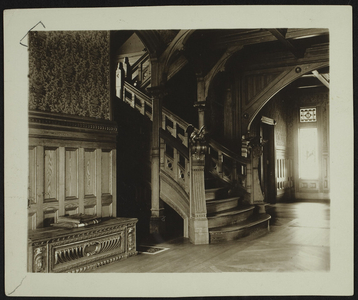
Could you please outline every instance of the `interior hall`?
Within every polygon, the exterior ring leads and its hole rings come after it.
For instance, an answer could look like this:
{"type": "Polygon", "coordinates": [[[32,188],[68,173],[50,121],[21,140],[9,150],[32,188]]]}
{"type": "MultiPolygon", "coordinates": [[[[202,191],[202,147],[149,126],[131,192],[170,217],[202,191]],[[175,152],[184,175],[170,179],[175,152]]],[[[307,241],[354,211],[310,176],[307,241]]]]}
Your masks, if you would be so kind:
{"type": "Polygon", "coordinates": [[[246,29],[53,31],[34,31],[29,32],[28,189],[28,271],[44,273],[80,272],[119,273],[172,272],[330,271],[330,146],[329,93],[330,89],[329,30],[324,28],[246,29]]]}

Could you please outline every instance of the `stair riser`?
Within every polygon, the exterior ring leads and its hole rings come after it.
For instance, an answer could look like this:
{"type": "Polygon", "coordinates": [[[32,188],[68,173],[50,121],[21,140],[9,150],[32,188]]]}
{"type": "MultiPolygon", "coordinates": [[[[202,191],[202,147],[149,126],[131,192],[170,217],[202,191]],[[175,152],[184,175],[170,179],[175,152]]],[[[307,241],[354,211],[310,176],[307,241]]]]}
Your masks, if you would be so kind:
{"type": "Polygon", "coordinates": [[[226,189],[221,189],[223,190],[211,191],[212,192],[206,191],[205,195],[205,199],[207,200],[222,199],[226,197],[228,197],[228,193],[226,189]]]}
{"type": "Polygon", "coordinates": [[[255,225],[251,227],[246,228],[231,232],[213,233],[209,232],[210,243],[220,243],[222,242],[235,240],[248,236],[253,236],[257,237],[266,234],[269,230],[269,220],[266,220],[261,223],[255,225]]]}
{"type": "Polygon", "coordinates": [[[249,211],[242,212],[234,215],[221,216],[215,217],[210,217],[208,218],[208,222],[209,228],[219,227],[232,225],[242,221],[244,221],[249,218],[253,214],[253,210],[249,210],[249,211]]]}
{"type": "Polygon", "coordinates": [[[234,199],[236,200],[228,201],[223,203],[213,204],[207,204],[207,212],[208,214],[212,213],[219,212],[233,208],[238,206],[238,199],[234,199]]]}

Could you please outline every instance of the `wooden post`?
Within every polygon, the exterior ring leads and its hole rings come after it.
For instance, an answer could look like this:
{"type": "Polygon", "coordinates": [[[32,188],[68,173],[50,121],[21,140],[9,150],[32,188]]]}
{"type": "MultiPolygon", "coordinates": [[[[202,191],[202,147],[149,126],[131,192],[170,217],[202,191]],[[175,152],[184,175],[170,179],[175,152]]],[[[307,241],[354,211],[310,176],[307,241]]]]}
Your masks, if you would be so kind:
{"type": "Polygon", "coordinates": [[[197,79],[197,102],[195,102],[194,107],[197,107],[198,111],[198,127],[200,128],[205,125],[205,105],[206,101],[205,94],[205,84],[204,79],[201,73],[200,73],[196,75],[197,79]]]}
{"type": "Polygon", "coordinates": [[[150,233],[155,234],[160,234],[164,233],[165,228],[164,217],[164,209],[160,200],[160,154],[161,150],[160,139],[160,130],[162,123],[162,99],[165,95],[162,88],[157,87],[149,89],[152,96],[152,146],[151,169],[151,212],[150,229],[150,233]]]}
{"type": "Polygon", "coordinates": [[[132,75],[131,68],[128,57],[125,57],[124,64],[125,73],[125,77],[128,82],[131,82],[132,80],[132,75]]]}
{"type": "Polygon", "coordinates": [[[205,192],[205,178],[204,174],[206,146],[205,135],[205,131],[197,132],[194,131],[191,136],[189,149],[191,174],[190,179],[190,209],[189,232],[189,239],[194,244],[209,244],[209,236],[205,192]]]}
{"type": "Polygon", "coordinates": [[[116,95],[118,98],[122,98],[123,79],[124,76],[123,75],[124,72],[123,67],[121,62],[119,62],[116,71],[116,84],[115,82],[116,88],[116,95]]]}

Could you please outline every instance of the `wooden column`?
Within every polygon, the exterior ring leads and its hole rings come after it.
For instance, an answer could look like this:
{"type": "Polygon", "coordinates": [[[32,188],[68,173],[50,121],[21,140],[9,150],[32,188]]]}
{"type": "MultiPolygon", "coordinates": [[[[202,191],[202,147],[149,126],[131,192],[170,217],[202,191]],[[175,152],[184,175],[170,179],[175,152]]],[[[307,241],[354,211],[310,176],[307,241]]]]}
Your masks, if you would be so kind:
{"type": "Polygon", "coordinates": [[[198,110],[198,127],[200,128],[205,125],[205,105],[206,101],[205,94],[205,85],[204,78],[200,75],[202,74],[197,74],[197,102],[195,102],[194,107],[196,107],[198,110]]]}
{"type": "Polygon", "coordinates": [[[164,233],[165,228],[164,217],[164,209],[160,200],[160,154],[161,150],[160,139],[160,130],[162,123],[162,99],[165,94],[162,88],[158,87],[149,89],[152,96],[152,137],[151,170],[151,209],[150,232],[153,234],[164,233]]]}
{"type": "Polygon", "coordinates": [[[205,136],[205,129],[198,131],[200,132],[195,131],[191,134],[190,141],[190,166],[191,170],[190,183],[190,209],[189,232],[189,239],[194,244],[209,244],[209,236],[205,192],[205,179],[204,172],[206,147],[205,136]]]}

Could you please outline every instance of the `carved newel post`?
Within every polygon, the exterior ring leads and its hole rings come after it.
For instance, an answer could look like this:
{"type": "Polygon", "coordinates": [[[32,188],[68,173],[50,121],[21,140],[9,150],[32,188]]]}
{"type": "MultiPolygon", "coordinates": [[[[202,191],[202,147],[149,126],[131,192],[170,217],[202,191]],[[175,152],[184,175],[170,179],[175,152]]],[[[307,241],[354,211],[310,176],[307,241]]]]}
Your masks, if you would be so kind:
{"type": "Polygon", "coordinates": [[[189,148],[191,172],[190,181],[190,210],[189,233],[189,239],[194,244],[209,244],[209,236],[205,192],[205,178],[204,174],[205,158],[207,147],[205,137],[205,128],[203,125],[199,131],[194,129],[190,136],[189,141],[190,146],[189,148]]]}

